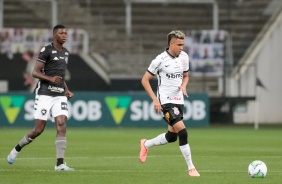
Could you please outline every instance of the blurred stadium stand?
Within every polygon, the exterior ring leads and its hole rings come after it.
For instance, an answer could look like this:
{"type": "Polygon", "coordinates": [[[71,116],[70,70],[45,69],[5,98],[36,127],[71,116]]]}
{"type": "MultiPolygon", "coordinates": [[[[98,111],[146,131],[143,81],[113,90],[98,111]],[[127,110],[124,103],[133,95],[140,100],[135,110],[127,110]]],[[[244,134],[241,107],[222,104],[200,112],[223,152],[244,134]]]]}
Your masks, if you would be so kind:
{"type": "MultiPolygon", "coordinates": [[[[83,60],[79,55],[73,54],[70,58],[70,63],[69,61],[68,69],[69,73],[66,78],[68,84],[73,90],[78,91],[83,91],[79,89],[82,89],[85,91],[92,91],[108,90],[109,86],[104,81],[97,73],[92,71],[92,70],[83,60]]],[[[24,91],[29,86],[28,81],[25,76],[27,65],[27,61],[23,59],[23,54],[14,54],[11,61],[6,55],[0,54],[1,68],[0,66],[1,80],[6,80],[10,81],[9,84],[9,91],[24,91]]],[[[33,91],[33,89],[30,90],[33,91]]]]}
{"type": "MultiPolygon", "coordinates": [[[[109,68],[108,73],[111,79],[112,87],[101,89],[120,90],[142,90],[140,79],[151,61],[154,57],[166,48],[166,36],[172,29],[191,30],[209,30],[213,28],[212,11],[211,5],[207,4],[151,3],[136,3],[132,5],[132,37],[127,39],[125,27],[125,4],[123,0],[58,0],[57,5],[58,23],[64,24],[69,28],[78,28],[86,30],[89,35],[89,52],[102,55],[106,61],[109,68]],[[126,85],[130,82],[139,84],[132,86],[126,85]],[[115,88],[114,86],[124,85],[125,83],[125,87],[115,88]]],[[[219,11],[219,29],[226,30],[229,32],[232,39],[233,60],[234,66],[238,62],[248,47],[252,42],[267,20],[271,17],[271,13],[264,12],[270,2],[269,0],[217,0],[219,11]]],[[[51,5],[49,1],[34,1],[4,0],[4,15],[3,26],[14,28],[48,28],[52,27],[51,16],[51,5]]],[[[189,84],[189,92],[206,92],[211,96],[221,96],[223,93],[218,90],[219,86],[219,81],[218,77],[191,77],[189,84]]],[[[89,77],[88,80],[96,80],[89,77]]]]}

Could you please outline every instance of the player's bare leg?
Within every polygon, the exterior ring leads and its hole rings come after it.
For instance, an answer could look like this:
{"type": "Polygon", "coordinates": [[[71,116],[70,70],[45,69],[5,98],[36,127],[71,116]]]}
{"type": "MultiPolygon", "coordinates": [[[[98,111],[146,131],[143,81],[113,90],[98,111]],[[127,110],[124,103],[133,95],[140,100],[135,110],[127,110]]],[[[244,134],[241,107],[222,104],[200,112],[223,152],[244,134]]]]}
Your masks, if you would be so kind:
{"type": "Polygon", "coordinates": [[[9,164],[13,164],[17,156],[23,147],[29,144],[30,143],[43,132],[46,125],[46,121],[44,120],[37,120],[36,119],[34,128],[22,138],[19,142],[11,151],[7,157],[7,160],[9,164]]]}

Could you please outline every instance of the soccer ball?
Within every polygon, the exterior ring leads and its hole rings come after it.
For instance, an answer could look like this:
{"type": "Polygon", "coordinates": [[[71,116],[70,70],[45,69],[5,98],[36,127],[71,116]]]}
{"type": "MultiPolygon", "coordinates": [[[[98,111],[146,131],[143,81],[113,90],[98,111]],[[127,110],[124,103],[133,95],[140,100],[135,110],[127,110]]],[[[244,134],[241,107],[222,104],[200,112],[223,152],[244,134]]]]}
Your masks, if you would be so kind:
{"type": "Polygon", "coordinates": [[[267,167],[265,163],[259,160],[254,160],[256,161],[251,162],[248,167],[248,175],[249,173],[250,177],[255,178],[264,178],[266,176],[267,172],[267,167]]]}

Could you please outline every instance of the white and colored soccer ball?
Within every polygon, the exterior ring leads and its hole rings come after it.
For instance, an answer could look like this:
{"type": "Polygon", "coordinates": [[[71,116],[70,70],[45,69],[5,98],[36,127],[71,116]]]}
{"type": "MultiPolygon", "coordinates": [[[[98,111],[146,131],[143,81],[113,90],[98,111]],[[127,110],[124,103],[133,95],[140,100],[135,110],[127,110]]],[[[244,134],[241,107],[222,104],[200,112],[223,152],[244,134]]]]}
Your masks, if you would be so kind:
{"type": "Polygon", "coordinates": [[[248,167],[248,174],[253,178],[264,178],[266,176],[267,172],[267,167],[265,163],[259,160],[254,160],[256,161],[251,162],[248,167]]]}

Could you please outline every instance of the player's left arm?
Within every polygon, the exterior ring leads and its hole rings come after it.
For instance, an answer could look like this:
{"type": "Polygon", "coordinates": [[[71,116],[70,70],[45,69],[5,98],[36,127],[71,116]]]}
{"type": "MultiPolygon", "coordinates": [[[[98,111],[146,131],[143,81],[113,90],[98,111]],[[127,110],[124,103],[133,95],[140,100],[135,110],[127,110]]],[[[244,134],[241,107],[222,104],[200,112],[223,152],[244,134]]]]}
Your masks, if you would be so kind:
{"type": "Polygon", "coordinates": [[[74,94],[70,91],[69,91],[68,87],[64,81],[65,95],[66,95],[68,99],[72,98],[74,94]]]}
{"type": "Polygon", "coordinates": [[[189,75],[188,71],[186,72],[184,72],[183,75],[182,84],[179,86],[179,90],[181,90],[183,94],[184,95],[188,97],[187,91],[186,88],[189,81],[189,75]]]}
{"type": "Polygon", "coordinates": [[[188,54],[185,54],[185,60],[183,62],[183,76],[181,85],[179,86],[179,90],[181,90],[184,96],[185,95],[187,98],[188,96],[186,88],[188,84],[189,80],[189,58],[188,54]]]}

